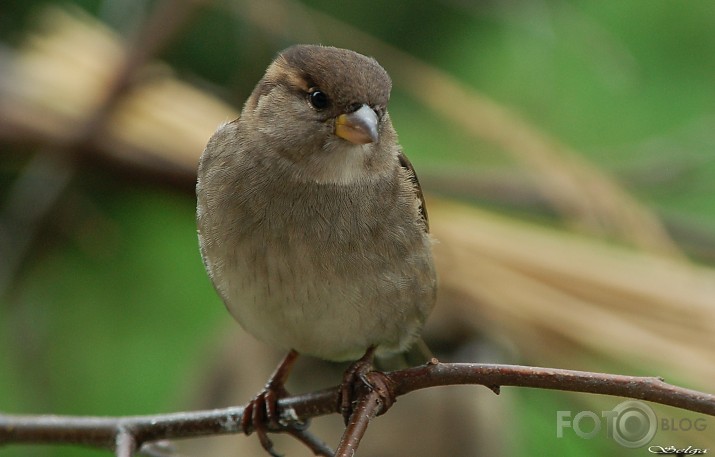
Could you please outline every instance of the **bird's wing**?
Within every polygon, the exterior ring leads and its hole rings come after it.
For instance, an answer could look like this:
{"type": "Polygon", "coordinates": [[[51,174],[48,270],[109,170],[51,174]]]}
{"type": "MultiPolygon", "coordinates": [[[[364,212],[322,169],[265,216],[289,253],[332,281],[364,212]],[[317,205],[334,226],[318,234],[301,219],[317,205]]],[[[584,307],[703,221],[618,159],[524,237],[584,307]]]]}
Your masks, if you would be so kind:
{"type": "Polygon", "coordinates": [[[423,194],[417,175],[411,163],[401,149],[398,153],[398,159],[402,167],[407,171],[411,181],[413,183],[416,196],[420,202],[420,206],[419,210],[424,222],[425,230],[429,233],[429,219],[423,194]]]}

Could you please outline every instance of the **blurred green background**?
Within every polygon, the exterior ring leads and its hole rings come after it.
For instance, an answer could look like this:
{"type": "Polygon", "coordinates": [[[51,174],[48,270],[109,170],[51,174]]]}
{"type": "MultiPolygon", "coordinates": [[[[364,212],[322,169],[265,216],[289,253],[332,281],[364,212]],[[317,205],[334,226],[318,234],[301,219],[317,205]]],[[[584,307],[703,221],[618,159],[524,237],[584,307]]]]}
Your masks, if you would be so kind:
{"type": "MultiPolygon", "coordinates": [[[[178,78],[214,94],[238,110],[276,52],[307,35],[330,45],[331,33],[319,15],[276,36],[243,13],[270,7],[276,18],[297,9],[310,16],[315,10],[357,28],[441,70],[498,101],[547,134],[578,150],[659,214],[690,241],[690,254],[706,265],[712,263],[715,226],[715,5],[712,1],[632,0],[625,2],[558,1],[375,1],[315,1],[285,3],[236,1],[205,2],[155,56],[172,67],[178,78]]],[[[38,222],[19,226],[35,230],[0,295],[0,411],[10,413],[42,413],[100,415],[150,414],[191,408],[188,395],[203,378],[207,355],[225,334],[238,330],[208,283],[198,252],[194,220],[195,203],[190,184],[168,185],[137,173],[80,159],[68,172],[66,185],[38,222]]],[[[439,193],[438,180],[456,171],[508,171],[510,162],[491,143],[478,141],[428,109],[395,84],[389,110],[403,146],[422,177],[427,192],[439,193]]],[[[509,390],[516,423],[508,424],[509,443],[502,455],[633,455],[634,451],[618,447],[608,440],[555,439],[555,411],[572,406],[571,399],[551,392],[509,390]]],[[[43,159],[47,143],[15,140],[0,142],[0,210],[9,215],[15,188],[26,170],[43,159]]],[[[154,1],[57,1],[58,5],[74,4],[124,36],[130,36],[153,9],[154,1]]],[[[0,38],[5,54],[19,44],[45,1],[5,0],[0,8],[0,38]]],[[[552,214],[526,204],[516,205],[476,194],[470,199],[511,215],[557,224],[552,214]]],[[[109,454],[80,448],[11,446],[0,448],[0,456],[87,456],[109,454]]],[[[13,220],[3,218],[3,248],[10,250],[16,244],[13,220]]],[[[390,60],[380,62],[392,73],[390,60]]],[[[362,49],[357,37],[352,49],[362,49]]]]}

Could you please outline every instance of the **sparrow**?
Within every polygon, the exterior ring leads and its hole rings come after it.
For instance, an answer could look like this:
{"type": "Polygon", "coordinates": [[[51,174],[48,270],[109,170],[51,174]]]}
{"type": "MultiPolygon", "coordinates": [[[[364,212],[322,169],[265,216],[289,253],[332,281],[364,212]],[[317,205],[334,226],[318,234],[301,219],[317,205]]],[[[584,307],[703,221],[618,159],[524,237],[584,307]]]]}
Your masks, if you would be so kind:
{"type": "Polygon", "coordinates": [[[245,103],[239,118],[220,126],[208,142],[199,162],[197,188],[197,221],[200,250],[209,278],[231,314],[246,331],[269,345],[289,351],[261,394],[244,409],[244,431],[255,429],[269,453],[272,446],[261,423],[275,413],[277,398],[287,394],[283,386],[298,353],[333,361],[371,360],[373,355],[386,356],[406,351],[416,340],[435,303],[437,282],[432,256],[427,211],[417,175],[401,148],[387,110],[392,84],[387,72],[374,59],[346,49],[317,45],[296,45],[279,53],[245,103]]]}

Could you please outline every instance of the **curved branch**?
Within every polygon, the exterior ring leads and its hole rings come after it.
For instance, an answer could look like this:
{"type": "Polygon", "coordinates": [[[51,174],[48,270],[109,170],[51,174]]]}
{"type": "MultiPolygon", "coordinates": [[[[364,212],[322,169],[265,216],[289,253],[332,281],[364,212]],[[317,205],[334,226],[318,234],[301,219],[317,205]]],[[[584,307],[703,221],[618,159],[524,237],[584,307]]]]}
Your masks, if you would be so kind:
{"type": "MultiPolygon", "coordinates": [[[[391,387],[393,398],[422,388],[461,384],[483,385],[498,393],[500,386],[528,387],[601,394],[645,400],[705,414],[715,416],[715,395],[696,391],[668,384],[658,377],[637,377],[557,369],[495,364],[470,364],[466,363],[442,364],[434,360],[428,364],[385,374],[391,387]]],[[[239,433],[243,407],[231,407],[222,409],[143,416],[107,417],[88,417],[41,415],[0,415],[0,445],[14,443],[55,443],[76,444],[115,450],[119,442],[127,439],[126,433],[131,434],[135,448],[140,448],[142,444],[156,440],[239,433]]],[[[339,387],[281,399],[278,403],[284,417],[303,422],[310,418],[339,412],[338,399],[339,387]]]]}
{"type": "Polygon", "coordinates": [[[498,392],[500,386],[528,387],[599,394],[638,399],[652,402],[715,416],[715,395],[701,392],[669,384],[659,377],[639,377],[572,370],[496,364],[477,364],[459,363],[449,364],[435,363],[387,374],[396,386],[395,394],[399,396],[423,388],[445,385],[466,384],[480,384],[498,392]]]}

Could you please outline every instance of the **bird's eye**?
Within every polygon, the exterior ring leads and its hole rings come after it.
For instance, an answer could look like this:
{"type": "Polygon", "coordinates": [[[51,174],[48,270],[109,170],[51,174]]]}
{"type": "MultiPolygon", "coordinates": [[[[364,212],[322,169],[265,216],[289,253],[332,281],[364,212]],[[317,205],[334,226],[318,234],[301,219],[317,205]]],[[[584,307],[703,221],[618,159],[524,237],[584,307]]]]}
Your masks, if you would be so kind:
{"type": "Polygon", "coordinates": [[[327,95],[323,92],[317,89],[313,89],[309,94],[309,101],[312,106],[317,110],[322,110],[328,107],[329,103],[329,99],[327,95]]]}

